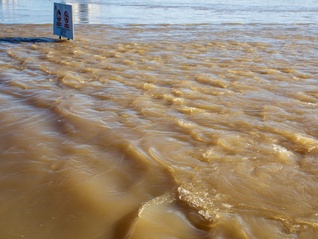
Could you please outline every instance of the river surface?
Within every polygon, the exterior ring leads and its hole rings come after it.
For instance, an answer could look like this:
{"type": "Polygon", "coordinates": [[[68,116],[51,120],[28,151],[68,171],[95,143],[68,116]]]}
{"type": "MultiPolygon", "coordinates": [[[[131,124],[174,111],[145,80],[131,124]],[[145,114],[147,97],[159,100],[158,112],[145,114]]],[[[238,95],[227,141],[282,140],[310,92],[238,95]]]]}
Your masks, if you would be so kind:
{"type": "MultiPolygon", "coordinates": [[[[38,25],[22,9],[32,9],[25,1],[1,1],[0,48],[0,239],[28,238],[33,239],[210,239],[318,239],[318,48],[317,1],[267,1],[231,1],[222,5],[219,1],[120,1],[116,2],[90,1],[74,2],[74,15],[79,14],[75,4],[86,3],[85,18],[75,18],[75,40],[68,41],[52,35],[51,16],[43,16],[38,25]],[[88,9],[98,9],[102,13],[107,6],[111,6],[119,17],[109,17],[107,22],[98,14],[91,18],[88,9]],[[168,14],[184,10],[187,14],[168,20],[162,14],[146,19],[154,8],[168,14]],[[217,22],[201,19],[197,11],[216,12],[222,17],[217,22]],[[144,14],[127,16],[131,9],[144,14]],[[239,15],[238,11],[251,13],[248,17],[239,15]],[[273,12],[273,18],[267,12],[273,12]]],[[[52,10],[53,1],[38,1],[37,11],[52,10]]]]}

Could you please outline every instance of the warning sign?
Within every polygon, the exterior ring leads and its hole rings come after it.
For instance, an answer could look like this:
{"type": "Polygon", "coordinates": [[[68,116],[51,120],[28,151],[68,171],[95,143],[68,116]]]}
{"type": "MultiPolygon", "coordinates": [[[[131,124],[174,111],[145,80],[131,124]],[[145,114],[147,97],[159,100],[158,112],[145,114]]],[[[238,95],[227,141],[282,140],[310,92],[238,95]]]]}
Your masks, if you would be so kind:
{"type": "Polygon", "coordinates": [[[56,15],[57,22],[56,25],[60,27],[61,25],[62,27],[61,18],[61,13],[59,9],[55,12],[57,12],[56,15]]]}
{"type": "Polygon", "coordinates": [[[67,11],[64,11],[64,22],[65,22],[64,26],[65,28],[69,28],[69,23],[68,25],[69,21],[69,16],[67,11]]]}
{"type": "Polygon", "coordinates": [[[73,21],[72,16],[72,5],[58,3],[54,3],[54,11],[53,30],[53,34],[56,35],[70,39],[74,39],[73,21]]]}

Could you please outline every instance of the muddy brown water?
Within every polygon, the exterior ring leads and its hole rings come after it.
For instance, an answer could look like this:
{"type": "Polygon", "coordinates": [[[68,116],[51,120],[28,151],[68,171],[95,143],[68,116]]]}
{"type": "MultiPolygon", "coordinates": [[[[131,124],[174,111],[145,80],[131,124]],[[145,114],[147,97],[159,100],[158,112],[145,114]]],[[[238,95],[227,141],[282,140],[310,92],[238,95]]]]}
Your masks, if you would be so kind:
{"type": "Polygon", "coordinates": [[[318,107],[317,63],[318,37],[307,25],[284,26],[280,25],[200,25],[134,25],[120,26],[94,25],[76,25],[75,41],[60,40],[51,34],[52,25],[1,25],[0,44],[0,238],[65,239],[96,239],[223,238],[228,239],[267,238],[318,238],[318,107]]]}

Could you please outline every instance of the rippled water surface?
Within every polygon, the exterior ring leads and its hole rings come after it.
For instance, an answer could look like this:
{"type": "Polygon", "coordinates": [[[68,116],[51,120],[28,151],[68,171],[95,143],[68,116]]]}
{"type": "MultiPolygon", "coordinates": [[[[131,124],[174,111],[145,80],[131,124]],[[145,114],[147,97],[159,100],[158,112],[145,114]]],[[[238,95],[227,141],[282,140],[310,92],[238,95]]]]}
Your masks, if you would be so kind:
{"type": "Polygon", "coordinates": [[[318,93],[317,76],[318,36],[316,22],[299,23],[250,23],[146,24],[75,25],[75,41],[60,40],[52,34],[52,24],[0,24],[0,238],[63,239],[159,239],[166,238],[195,239],[265,239],[272,238],[305,239],[318,237],[318,93]]]}

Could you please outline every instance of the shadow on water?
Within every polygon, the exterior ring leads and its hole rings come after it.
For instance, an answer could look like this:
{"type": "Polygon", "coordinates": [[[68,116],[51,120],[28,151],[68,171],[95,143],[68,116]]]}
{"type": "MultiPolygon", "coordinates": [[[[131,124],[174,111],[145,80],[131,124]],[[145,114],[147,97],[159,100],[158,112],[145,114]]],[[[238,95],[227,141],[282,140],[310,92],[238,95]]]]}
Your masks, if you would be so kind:
{"type": "Polygon", "coordinates": [[[0,42],[13,43],[13,44],[28,43],[58,43],[63,41],[64,40],[55,39],[55,38],[37,37],[3,37],[5,38],[0,38],[0,42]]]}

